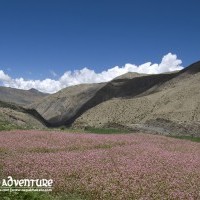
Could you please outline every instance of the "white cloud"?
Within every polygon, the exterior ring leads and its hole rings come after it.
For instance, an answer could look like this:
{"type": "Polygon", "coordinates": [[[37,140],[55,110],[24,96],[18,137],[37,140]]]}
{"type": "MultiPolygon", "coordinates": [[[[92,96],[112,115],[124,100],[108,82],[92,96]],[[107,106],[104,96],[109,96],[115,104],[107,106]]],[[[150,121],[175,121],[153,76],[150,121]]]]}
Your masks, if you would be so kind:
{"type": "MultiPolygon", "coordinates": [[[[174,71],[183,69],[181,60],[179,60],[175,54],[169,53],[163,57],[161,63],[159,64],[148,62],[138,66],[128,63],[121,67],[116,66],[106,71],[102,71],[101,73],[97,73],[93,70],[87,69],[89,68],[84,68],[80,70],[70,71],[65,72],[63,75],[56,80],[50,79],[49,78],[42,80],[25,80],[22,78],[13,79],[1,70],[0,71],[0,81],[4,86],[16,88],[21,89],[29,89],[34,88],[40,91],[50,93],[54,93],[63,88],[74,85],[85,83],[96,83],[109,81],[116,77],[129,72],[133,72],[149,74],[157,74],[161,73],[174,71]]],[[[55,72],[51,71],[52,75],[58,76],[55,72]]]]}
{"type": "Polygon", "coordinates": [[[12,80],[11,79],[8,75],[3,72],[5,71],[0,70],[0,81],[5,82],[12,80]]]}

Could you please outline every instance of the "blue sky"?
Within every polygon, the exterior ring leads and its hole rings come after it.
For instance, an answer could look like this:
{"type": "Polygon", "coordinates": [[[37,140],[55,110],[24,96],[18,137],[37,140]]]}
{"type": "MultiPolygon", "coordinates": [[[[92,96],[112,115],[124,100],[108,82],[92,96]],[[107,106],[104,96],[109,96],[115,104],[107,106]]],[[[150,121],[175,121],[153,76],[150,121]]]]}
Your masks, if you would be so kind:
{"type": "Polygon", "coordinates": [[[57,79],[70,70],[80,70],[86,67],[98,73],[107,70],[116,66],[123,66],[127,63],[131,63],[137,66],[147,62],[160,63],[163,56],[170,52],[177,55],[178,59],[182,59],[182,66],[186,66],[200,59],[200,47],[199,43],[200,29],[200,0],[138,0],[27,0],[0,0],[0,69],[6,74],[13,78],[38,79],[42,80],[47,78],[56,79],[52,72],[58,74],[57,79]]]}

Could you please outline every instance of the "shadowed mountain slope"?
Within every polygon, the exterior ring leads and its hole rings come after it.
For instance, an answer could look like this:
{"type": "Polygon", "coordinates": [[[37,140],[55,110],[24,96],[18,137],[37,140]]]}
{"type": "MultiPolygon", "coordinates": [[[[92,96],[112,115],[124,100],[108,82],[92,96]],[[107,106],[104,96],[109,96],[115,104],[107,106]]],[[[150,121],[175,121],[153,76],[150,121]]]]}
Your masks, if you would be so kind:
{"type": "Polygon", "coordinates": [[[95,84],[84,84],[66,88],[54,94],[48,96],[26,107],[37,111],[44,119],[49,126],[72,125],[75,127],[121,127],[145,130],[155,132],[167,133],[172,132],[180,134],[189,134],[191,131],[195,134],[200,134],[200,75],[200,61],[178,72],[152,75],[141,75],[134,73],[132,74],[128,73],[107,83],[95,84]]]}
{"type": "MultiPolygon", "coordinates": [[[[87,126],[98,127],[110,127],[121,126],[135,129],[139,128],[144,130],[148,130],[154,132],[158,130],[165,133],[173,132],[173,131],[179,134],[196,134],[200,135],[200,68],[200,61],[179,72],[165,76],[164,74],[141,77],[143,81],[142,82],[138,82],[137,78],[131,80],[131,84],[134,92],[130,95],[121,96],[127,98],[120,98],[120,93],[116,92],[115,98],[104,102],[88,110],[75,120],[74,127],[81,127],[87,126]],[[160,81],[155,81],[157,79],[160,81]]],[[[124,87],[123,89],[123,95],[124,93],[124,87]]]]}
{"type": "Polygon", "coordinates": [[[70,121],[87,101],[88,101],[95,96],[96,92],[102,88],[105,84],[106,83],[102,83],[98,84],[84,84],[68,87],[54,94],[48,96],[32,104],[27,106],[27,108],[35,109],[47,122],[51,126],[55,126],[66,125],[68,121],[70,121]]]}
{"type": "Polygon", "coordinates": [[[134,78],[130,79],[125,77],[124,79],[115,79],[107,83],[95,84],[85,84],[69,87],[62,90],[52,95],[50,95],[28,106],[28,108],[34,109],[52,126],[69,125],[73,123],[76,118],[77,118],[86,111],[105,101],[109,100],[113,98],[132,98],[146,91],[155,85],[159,85],[171,79],[177,75],[173,73],[171,74],[147,75],[138,75],[134,78]]]}
{"type": "Polygon", "coordinates": [[[105,101],[109,100],[113,98],[132,98],[143,93],[155,85],[159,85],[171,79],[177,75],[173,73],[171,74],[147,75],[137,76],[131,79],[125,77],[124,79],[115,79],[107,83],[95,84],[86,84],[69,87],[62,90],[52,95],[50,95],[41,100],[27,106],[30,108],[37,110],[46,121],[52,126],[66,125],[70,125],[77,118],[86,111],[105,101]]]}
{"type": "Polygon", "coordinates": [[[34,110],[29,109],[29,110],[26,109],[17,105],[5,102],[0,101],[0,130],[19,129],[43,129],[48,125],[44,119],[34,110]]]}

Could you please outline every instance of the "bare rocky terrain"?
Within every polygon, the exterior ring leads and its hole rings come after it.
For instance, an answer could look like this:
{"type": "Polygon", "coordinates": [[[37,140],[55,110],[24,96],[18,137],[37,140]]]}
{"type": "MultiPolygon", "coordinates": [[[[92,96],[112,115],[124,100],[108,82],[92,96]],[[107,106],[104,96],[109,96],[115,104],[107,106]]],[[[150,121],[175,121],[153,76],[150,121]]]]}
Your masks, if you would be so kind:
{"type": "Polygon", "coordinates": [[[150,88],[133,97],[119,98],[114,98],[104,102],[94,107],[86,112],[75,121],[73,125],[75,127],[82,127],[86,126],[97,127],[123,127],[135,130],[145,130],[149,132],[159,132],[163,134],[169,134],[200,135],[200,66],[200,62],[198,62],[181,71],[173,74],[168,80],[154,85],[150,88]]]}
{"type": "Polygon", "coordinates": [[[85,128],[89,127],[106,128],[112,128],[129,129],[133,131],[140,131],[152,133],[158,133],[168,135],[189,135],[200,136],[200,61],[178,72],[151,75],[132,73],[128,73],[116,78],[108,83],[92,84],[84,84],[68,87],[54,94],[46,95],[34,90],[23,92],[19,90],[19,93],[16,89],[10,90],[10,95],[5,96],[1,96],[0,100],[8,102],[13,102],[24,106],[19,109],[7,108],[1,107],[0,112],[1,116],[6,116],[12,122],[11,118],[23,119],[19,123],[26,124],[30,122],[36,126],[45,125],[50,127],[67,126],[72,126],[75,128],[85,128]],[[8,117],[11,112],[13,117],[8,117]],[[33,122],[31,121],[30,117],[33,117],[33,122]]]}
{"type": "Polygon", "coordinates": [[[8,102],[10,103],[14,103],[20,105],[26,105],[38,100],[43,97],[47,96],[49,94],[47,94],[40,92],[39,91],[34,89],[26,90],[17,89],[8,87],[4,87],[0,86],[0,101],[8,102]]]}
{"type": "Polygon", "coordinates": [[[81,108],[92,98],[96,95],[96,92],[102,88],[105,84],[106,83],[102,83],[98,84],[84,84],[68,87],[64,89],[63,89],[56,93],[48,96],[32,104],[27,106],[28,109],[34,109],[48,122],[50,126],[58,126],[63,125],[70,124],[76,116],[81,108]]]}
{"type": "Polygon", "coordinates": [[[130,78],[130,73],[128,73],[128,79],[125,74],[122,78],[116,79],[107,83],[93,84],[85,84],[73,86],[64,89],[52,95],[50,95],[34,103],[27,106],[27,108],[35,109],[51,126],[67,125],[71,125],[76,119],[88,110],[102,103],[115,98],[133,98],[138,95],[146,91],[155,85],[159,85],[175,76],[174,74],[168,74],[150,75],[146,76],[142,75],[134,75],[137,73],[133,73],[134,78],[130,78]]]}
{"type": "Polygon", "coordinates": [[[144,76],[148,74],[141,74],[134,72],[129,72],[127,73],[126,73],[122,75],[115,78],[114,80],[125,79],[132,79],[138,77],[144,76]]]}
{"type": "Polygon", "coordinates": [[[0,130],[20,129],[42,129],[46,128],[46,124],[43,120],[41,116],[39,116],[39,114],[33,110],[31,110],[27,111],[27,110],[21,107],[14,104],[4,102],[0,101],[0,130]]]}
{"type": "Polygon", "coordinates": [[[1,85],[0,90],[0,130],[19,129],[42,129],[46,128],[46,123],[40,115],[34,110],[29,109],[29,110],[25,109],[23,106],[27,105],[44,97],[48,96],[49,95],[38,91],[34,89],[27,90],[15,89],[16,88],[2,87],[1,85]]]}

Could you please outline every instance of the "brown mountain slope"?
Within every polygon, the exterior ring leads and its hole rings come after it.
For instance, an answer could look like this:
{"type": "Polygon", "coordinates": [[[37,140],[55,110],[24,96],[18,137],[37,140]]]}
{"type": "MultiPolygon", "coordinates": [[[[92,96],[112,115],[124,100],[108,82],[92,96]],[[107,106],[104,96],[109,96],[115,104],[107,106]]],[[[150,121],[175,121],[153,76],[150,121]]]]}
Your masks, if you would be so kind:
{"type": "Polygon", "coordinates": [[[45,121],[42,118],[36,111],[32,110],[27,110],[17,105],[0,101],[0,130],[19,129],[43,129],[46,127],[45,121]]]}
{"type": "Polygon", "coordinates": [[[138,95],[149,89],[155,85],[159,85],[171,79],[177,75],[173,73],[174,74],[163,74],[155,75],[137,76],[131,79],[117,79],[107,83],[95,84],[86,84],[75,86],[69,87],[60,91],[56,94],[50,95],[39,101],[28,106],[30,108],[37,110],[46,121],[52,126],[66,125],[70,125],[77,118],[86,111],[91,108],[105,101],[109,100],[113,98],[122,98],[133,97],[138,95]]]}
{"type": "Polygon", "coordinates": [[[141,74],[134,72],[130,72],[126,73],[122,75],[115,78],[114,80],[125,79],[132,79],[138,77],[144,76],[147,74],[141,74]]]}
{"type": "MultiPolygon", "coordinates": [[[[106,101],[90,109],[75,120],[74,127],[80,127],[88,126],[97,127],[105,127],[126,126],[137,129],[137,127],[151,131],[155,131],[168,133],[173,131],[179,134],[200,134],[200,68],[200,62],[198,62],[175,74],[174,77],[170,77],[167,81],[159,82],[153,85],[145,90],[137,95],[127,98],[117,98],[106,101]]],[[[134,86],[141,88],[142,84],[134,86]]],[[[162,74],[159,78],[163,79],[162,74]]]]}
{"type": "Polygon", "coordinates": [[[97,84],[86,84],[69,87],[32,104],[27,107],[34,109],[46,120],[47,124],[51,126],[70,125],[75,121],[74,126],[79,127],[91,126],[98,127],[123,126],[127,126],[131,127],[141,123],[146,129],[146,125],[150,126],[154,129],[161,128],[165,131],[172,125],[179,128],[181,130],[185,128],[181,125],[188,123],[187,127],[191,126],[198,127],[199,125],[199,91],[199,63],[196,63],[181,71],[174,73],[151,75],[135,75],[131,78],[125,76],[107,83],[97,84]]]}
{"type": "Polygon", "coordinates": [[[17,89],[13,88],[5,87],[0,86],[0,101],[8,102],[13,103],[20,105],[26,105],[38,100],[48,95],[48,94],[43,93],[38,91],[34,89],[26,90],[17,89]]]}
{"type": "Polygon", "coordinates": [[[99,84],[83,84],[69,87],[62,90],[54,94],[48,96],[28,106],[28,108],[34,109],[48,122],[50,126],[55,126],[64,125],[70,123],[73,118],[79,111],[83,105],[95,95],[97,91],[101,89],[105,84],[106,83],[103,83],[99,84]]]}

